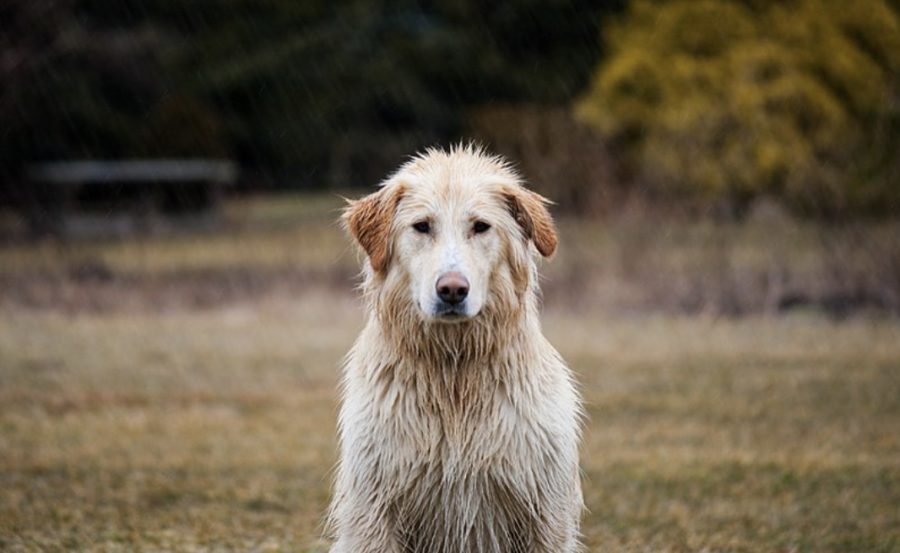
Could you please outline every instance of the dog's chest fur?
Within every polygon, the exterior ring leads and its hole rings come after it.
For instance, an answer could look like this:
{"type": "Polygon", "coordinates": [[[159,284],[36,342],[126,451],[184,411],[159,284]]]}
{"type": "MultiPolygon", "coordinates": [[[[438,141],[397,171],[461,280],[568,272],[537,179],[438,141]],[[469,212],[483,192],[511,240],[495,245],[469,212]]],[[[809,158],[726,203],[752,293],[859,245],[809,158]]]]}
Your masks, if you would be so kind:
{"type": "Polygon", "coordinates": [[[516,485],[504,481],[505,476],[487,470],[446,476],[439,466],[423,468],[414,475],[414,482],[404,493],[396,498],[392,509],[395,519],[398,540],[404,551],[420,553],[439,551],[496,551],[524,553],[530,551],[534,538],[530,529],[537,527],[539,515],[534,509],[533,500],[523,495],[516,485]]]}
{"type": "Polygon", "coordinates": [[[440,375],[407,362],[383,370],[376,378],[375,394],[371,398],[370,435],[380,437],[385,447],[373,442],[369,466],[376,469],[372,482],[391,482],[392,486],[373,491],[385,498],[386,514],[394,520],[398,540],[407,552],[465,551],[531,551],[537,538],[531,530],[540,527],[553,482],[560,482],[557,466],[547,466],[547,459],[567,457],[548,426],[552,421],[535,419],[542,410],[526,387],[540,384],[521,382],[497,366],[444,367],[440,375]]]}

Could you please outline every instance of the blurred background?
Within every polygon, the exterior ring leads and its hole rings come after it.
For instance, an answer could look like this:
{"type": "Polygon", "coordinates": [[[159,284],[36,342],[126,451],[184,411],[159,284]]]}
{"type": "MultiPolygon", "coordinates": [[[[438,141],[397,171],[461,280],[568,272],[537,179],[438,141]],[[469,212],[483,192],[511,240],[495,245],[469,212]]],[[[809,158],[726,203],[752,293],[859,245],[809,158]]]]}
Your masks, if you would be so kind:
{"type": "Polygon", "coordinates": [[[530,186],[552,200],[562,239],[557,257],[542,265],[546,332],[580,376],[589,416],[585,439],[586,543],[590,551],[896,551],[900,544],[900,60],[900,3],[895,0],[658,0],[438,1],[196,0],[4,0],[0,6],[0,550],[219,550],[326,551],[321,523],[329,492],[340,361],[364,319],[353,289],[360,259],[337,223],[344,197],[362,196],[418,150],[473,140],[513,161],[530,186]]]}

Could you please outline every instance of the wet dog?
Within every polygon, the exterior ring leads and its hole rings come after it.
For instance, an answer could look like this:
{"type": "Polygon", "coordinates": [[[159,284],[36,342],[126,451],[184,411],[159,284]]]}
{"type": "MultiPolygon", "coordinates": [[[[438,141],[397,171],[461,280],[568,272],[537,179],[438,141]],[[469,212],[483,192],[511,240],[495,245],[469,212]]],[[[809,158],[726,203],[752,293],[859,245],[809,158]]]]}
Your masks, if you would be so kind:
{"type": "Polygon", "coordinates": [[[544,198],[524,188],[517,175],[504,160],[467,145],[446,151],[430,150],[406,163],[373,194],[349,204],[344,215],[344,224],[366,255],[363,288],[369,315],[367,324],[346,359],[339,426],[340,458],[329,521],[335,540],[331,553],[566,553],[578,550],[579,518],[583,507],[578,464],[580,401],[568,367],[542,334],[538,316],[537,259],[555,253],[557,234],[544,198]]]}

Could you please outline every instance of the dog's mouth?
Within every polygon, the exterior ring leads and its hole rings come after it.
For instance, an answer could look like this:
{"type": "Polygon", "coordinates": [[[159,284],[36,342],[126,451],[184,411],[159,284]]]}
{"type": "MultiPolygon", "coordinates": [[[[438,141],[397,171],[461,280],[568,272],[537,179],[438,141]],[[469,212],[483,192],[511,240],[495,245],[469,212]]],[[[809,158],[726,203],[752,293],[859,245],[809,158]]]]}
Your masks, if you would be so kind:
{"type": "Polygon", "coordinates": [[[445,302],[437,302],[434,306],[432,313],[432,317],[434,321],[451,323],[464,321],[473,317],[469,314],[464,302],[456,304],[452,304],[445,302]]]}

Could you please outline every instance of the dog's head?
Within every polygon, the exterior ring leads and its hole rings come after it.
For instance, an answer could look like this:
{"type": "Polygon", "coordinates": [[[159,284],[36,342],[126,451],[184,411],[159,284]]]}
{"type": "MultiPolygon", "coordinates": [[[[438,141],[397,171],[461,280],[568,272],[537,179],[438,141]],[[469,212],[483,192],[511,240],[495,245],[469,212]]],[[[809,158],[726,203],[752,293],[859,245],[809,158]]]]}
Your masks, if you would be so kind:
{"type": "Polygon", "coordinates": [[[367,284],[393,300],[414,306],[424,321],[453,323],[474,319],[487,308],[516,307],[535,281],[534,260],[538,255],[551,256],[556,249],[557,235],[544,198],[524,188],[515,172],[503,160],[471,147],[459,147],[448,152],[431,150],[413,159],[382,184],[379,191],[349,204],[344,215],[345,225],[368,256],[367,284]]]}

